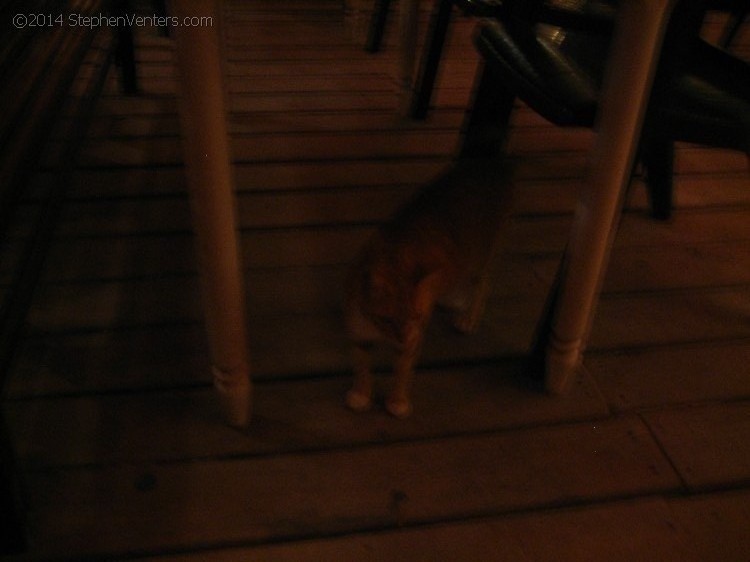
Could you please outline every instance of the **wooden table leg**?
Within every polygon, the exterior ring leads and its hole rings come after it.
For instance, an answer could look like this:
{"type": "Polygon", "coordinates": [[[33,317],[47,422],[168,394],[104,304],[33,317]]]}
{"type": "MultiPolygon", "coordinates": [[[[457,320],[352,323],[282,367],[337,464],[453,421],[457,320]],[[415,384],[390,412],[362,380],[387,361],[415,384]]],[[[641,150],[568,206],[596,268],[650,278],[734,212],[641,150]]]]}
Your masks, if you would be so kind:
{"type": "Polygon", "coordinates": [[[213,378],[228,424],[240,427],[247,425],[250,419],[251,397],[245,303],[235,210],[229,139],[226,118],[225,91],[223,86],[220,27],[220,4],[218,0],[176,0],[171,3],[171,13],[181,23],[174,28],[177,62],[180,75],[180,111],[186,169],[201,285],[205,320],[212,364],[213,378]],[[186,17],[195,25],[185,26],[186,17]],[[201,22],[200,17],[212,18],[201,22]]]}
{"type": "Polygon", "coordinates": [[[564,392],[580,365],[621,210],[623,195],[628,183],[666,25],[676,0],[629,0],[620,4],[614,40],[603,91],[596,140],[586,184],[576,214],[559,278],[559,285],[546,324],[540,331],[540,341],[547,341],[544,358],[545,383],[548,390],[557,393],[564,392]]]}

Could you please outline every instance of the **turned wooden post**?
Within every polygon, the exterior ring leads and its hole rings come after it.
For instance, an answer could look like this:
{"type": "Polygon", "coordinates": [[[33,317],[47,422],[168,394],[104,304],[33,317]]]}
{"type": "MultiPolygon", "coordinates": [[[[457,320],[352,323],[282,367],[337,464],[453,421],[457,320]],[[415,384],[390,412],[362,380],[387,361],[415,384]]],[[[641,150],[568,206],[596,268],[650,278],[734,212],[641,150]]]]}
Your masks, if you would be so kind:
{"type": "Polygon", "coordinates": [[[564,261],[557,300],[554,307],[546,353],[545,377],[547,390],[558,393],[565,391],[581,362],[620,213],[623,195],[629,180],[636,149],[667,22],[677,0],[630,0],[620,4],[617,25],[602,96],[596,141],[582,198],[578,206],[564,261]]]}
{"type": "Polygon", "coordinates": [[[219,0],[177,0],[170,3],[171,13],[180,23],[175,26],[176,57],[179,74],[180,112],[186,169],[202,294],[205,321],[212,364],[213,378],[228,424],[242,428],[250,421],[251,399],[245,306],[231,168],[231,156],[226,118],[225,91],[223,87],[219,0]]]}

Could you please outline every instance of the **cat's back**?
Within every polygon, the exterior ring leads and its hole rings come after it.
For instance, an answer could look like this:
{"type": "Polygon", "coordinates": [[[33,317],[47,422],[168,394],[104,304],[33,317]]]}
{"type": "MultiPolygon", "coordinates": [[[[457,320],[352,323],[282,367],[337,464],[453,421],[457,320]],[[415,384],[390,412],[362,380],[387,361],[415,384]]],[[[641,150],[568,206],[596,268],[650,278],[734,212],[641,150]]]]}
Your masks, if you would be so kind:
{"type": "Polygon", "coordinates": [[[444,173],[421,189],[394,218],[388,229],[397,237],[448,235],[459,247],[478,244],[494,237],[504,216],[509,212],[513,196],[509,171],[501,162],[484,160],[460,160],[444,173]]]}

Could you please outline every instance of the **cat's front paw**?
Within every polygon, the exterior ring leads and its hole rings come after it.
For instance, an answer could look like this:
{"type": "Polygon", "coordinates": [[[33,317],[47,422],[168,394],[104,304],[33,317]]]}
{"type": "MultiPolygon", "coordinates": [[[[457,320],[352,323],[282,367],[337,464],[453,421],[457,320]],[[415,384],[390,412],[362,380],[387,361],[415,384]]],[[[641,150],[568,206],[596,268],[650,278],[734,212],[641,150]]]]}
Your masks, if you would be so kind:
{"type": "Polygon", "coordinates": [[[408,418],[412,414],[413,410],[411,402],[406,399],[401,399],[389,398],[386,402],[385,406],[387,411],[396,418],[403,419],[408,418]]]}
{"type": "Polygon", "coordinates": [[[371,397],[355,390],[350,390],[346,396],[346,405],[352,410],[356,412],[363,412],[368,411],[372,405],[371,397]]]}

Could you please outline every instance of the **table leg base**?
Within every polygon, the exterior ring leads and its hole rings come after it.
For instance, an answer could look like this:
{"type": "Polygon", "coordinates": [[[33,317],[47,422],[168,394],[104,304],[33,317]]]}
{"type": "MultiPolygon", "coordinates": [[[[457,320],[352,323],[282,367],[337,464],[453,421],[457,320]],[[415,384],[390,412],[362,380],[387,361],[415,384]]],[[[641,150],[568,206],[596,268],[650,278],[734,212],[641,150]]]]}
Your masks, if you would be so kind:
{"type": "Polygon", "coordinates": [[[240,428],[246,428],[250,422],[252,410],[252,387],[248,369],[238,369],[230,372],[224,371],[212,365],[213,382],[226,423],[231,427],[240,428]]]}
{"type": "Polygon", "coordinates": [[[546,354],[545,369],[545,389],[550,393],[559,395],[566,393],[569,389],[573,380],[581,365],[581,341],[560,343],[553,336],[546,354]]]}

